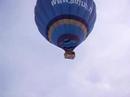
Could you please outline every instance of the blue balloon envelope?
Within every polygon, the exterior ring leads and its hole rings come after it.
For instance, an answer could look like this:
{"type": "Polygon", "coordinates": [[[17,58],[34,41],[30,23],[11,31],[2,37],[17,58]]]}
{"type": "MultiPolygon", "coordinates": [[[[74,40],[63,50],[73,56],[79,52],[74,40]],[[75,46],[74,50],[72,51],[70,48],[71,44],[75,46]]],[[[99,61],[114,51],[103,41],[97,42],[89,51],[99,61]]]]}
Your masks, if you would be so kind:
{"type": "Polygon", "coordinates": [[[66,51],[65,56],[65,58],[73,59],[75,54],[74,54],[73,50],[81,43],[84,41],[92,30],[95,23],[96,17],[96,8],[95,4],[93,0],[37,0],[37,2],[35,8],[35,21],[38,28],[41,34],[51,43],[61,48],[66,51]]]}

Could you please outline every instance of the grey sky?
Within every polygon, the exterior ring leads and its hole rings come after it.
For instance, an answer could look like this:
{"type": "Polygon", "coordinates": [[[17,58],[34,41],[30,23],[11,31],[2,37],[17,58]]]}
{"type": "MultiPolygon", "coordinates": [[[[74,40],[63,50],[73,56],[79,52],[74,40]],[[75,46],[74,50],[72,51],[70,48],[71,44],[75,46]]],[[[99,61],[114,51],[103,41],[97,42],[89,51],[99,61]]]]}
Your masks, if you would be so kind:
{"type": "Polygon", "coordinates": [[[93,31],[90,35],[85,42],[84,42],[75,50],[77,55],[76,59],[72,61],[64,59],[62,50],[48,43],[41,35],[38,31],[34,21],[34,15],[33,11],[35,4],[36,0],[1,0],[0,3],[0,97],[130,97],[130,50],[130,14],[129,7],[130,1],[128,0],[96,0],[97,8],[97,19],[95,27],[93,31]]]}

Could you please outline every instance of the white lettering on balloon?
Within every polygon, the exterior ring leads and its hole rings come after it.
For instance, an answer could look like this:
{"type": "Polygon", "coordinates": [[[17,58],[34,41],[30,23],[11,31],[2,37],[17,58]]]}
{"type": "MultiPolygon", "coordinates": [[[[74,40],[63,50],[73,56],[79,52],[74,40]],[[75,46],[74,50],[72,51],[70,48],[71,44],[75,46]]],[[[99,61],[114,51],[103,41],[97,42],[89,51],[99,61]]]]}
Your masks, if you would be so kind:
{"type": "Polygon", "coordinates": [[[89,9],[88,6],[87,2],[85,2],[81,0],[52,0],[51,3],[52,6],[54,6],[66,3],[67,4],[71,4],[69,5],[73,4],[77,4],[75,5],[85,8],[86,10],[90,11],[90,13],[92,12],[89,10],[92,10],[91,6],[89,9]]]}

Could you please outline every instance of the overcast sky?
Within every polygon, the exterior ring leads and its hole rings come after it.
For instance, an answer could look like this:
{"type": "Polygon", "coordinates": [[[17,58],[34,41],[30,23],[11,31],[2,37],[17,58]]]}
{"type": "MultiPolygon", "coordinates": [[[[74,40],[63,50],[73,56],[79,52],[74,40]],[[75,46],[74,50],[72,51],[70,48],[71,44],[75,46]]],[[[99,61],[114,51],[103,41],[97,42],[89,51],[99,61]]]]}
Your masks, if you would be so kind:
{"type": "Polygon", "coordinates": [[[93,31],[86,40],[75,50],[77,55],[75,60],[65,60],[63,56],[63,51],[55,46],[52,45],[45,40],[38,31],[34,21],[34,8],[36,0],[0,0],[0,97],[130,97],[130,5],[130,0],[95,0],[97,7],[97,20],[93,31]]]}

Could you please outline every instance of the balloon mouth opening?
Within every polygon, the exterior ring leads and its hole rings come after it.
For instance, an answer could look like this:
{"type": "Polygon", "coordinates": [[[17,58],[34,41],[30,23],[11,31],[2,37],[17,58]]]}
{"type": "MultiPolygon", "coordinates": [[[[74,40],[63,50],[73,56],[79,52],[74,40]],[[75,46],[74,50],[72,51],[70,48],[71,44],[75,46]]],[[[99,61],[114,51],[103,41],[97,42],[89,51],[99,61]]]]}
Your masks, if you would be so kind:
{"type": "Polygon", "coordinates": [[[74,59],[75,57],[75,52],[71,50],[66,50],[64,55],[65,59],[74,59]]]}

